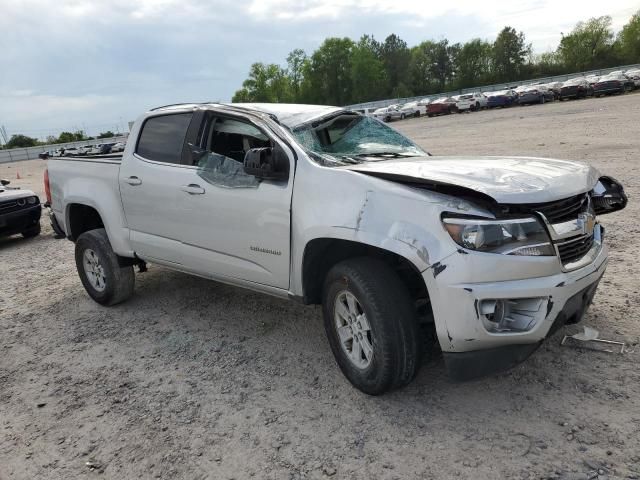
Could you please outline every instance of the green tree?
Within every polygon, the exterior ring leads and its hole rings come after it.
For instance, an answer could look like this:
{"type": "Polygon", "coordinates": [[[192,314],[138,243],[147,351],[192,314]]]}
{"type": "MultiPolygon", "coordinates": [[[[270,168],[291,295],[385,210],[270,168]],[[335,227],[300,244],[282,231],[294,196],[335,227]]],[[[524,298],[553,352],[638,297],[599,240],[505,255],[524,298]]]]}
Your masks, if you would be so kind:
{"type": "Polygon", "coordinates": [[[74,132],[69,132],[65,131],[60,134],[56,143],[67,143],[76,141],[80,141],[86,139],[84,132],[81,130],[74,132]]]}
{"type": "Polygon", "coordinates": [[[388,81],[388,86],[393,92],[400,83],[405,83],[408,79],[411,54],[406,42],[395,34],[390,34],[380,46],[380,57],[385,67],[388,81]]]}
{"type": "Polygon", "coordinates": [[[614,34],[611,28],[611,17],[606,16],[589,19],[587,22],[579,22],[570,34],[562,36],[558,49],[558,53],[561,57],[564,64],[570,71],[580,71],[613,65],[615,61],[615,53],[613,47],[614,34]]]}
{"type": "Polygon", "coordinates": [[[13,134],[5,146],[6,149],[19,148],[33,147],[38,145],[37,139],[21,134],[13,134]]]}
{"type": "Polygon", "coordinates": [[[286,102],[290,100],[289,78],[286,71],[276,64],[266,64],[257,62],[252,65],[248,77],[243,83],[242,88],[235,93],[231,102],[265,102],[269,103],[278,102],[286,102]]]}
{"type": "Polygon", "coordinates": [[[295,49],[290,52],[287,58],[288,71],[287,71],[291,87],[291,91],[294,101],[299,101],[301,88],[303,81],[304,66],[308,59],[306,53],[301,49],[295,49]]]}
{"type": "Polygon", "coordinates": [[[624,25],[621,31],[618,35],[617,42],[620,53],[622,58],[625,63],[640,63],[640,10],[635,14],[634,14],[628,23],[624,25]]]}
{"type": "Polygon", "coordinates": [[[432,76],[435,80],[440,91],[444,91],[447,84],[452,83],[455,73],[455,66],[460,48],[459,44],[450,45],[448,40],[444,39],[434,44],[431,54],[432,59],[431,72],[432,76]]]}
{"type": "Polygon", "coordinates": [[[327,38],[323,43],[313,54],[305,65],[303,74],[305,80],[303,90],[303,95],[306,101],[323,104],[342,105],[350,103],[352,97],[351,56],[354,45],[353,40],[346,38],[327,38]]]}
{"type": "Polygon", "coordinates": [[[413,91],[418,95],[433,93],[436,89],[434,80],[432,78],[432,59],[431,52],[433,48],[434,42],[430,41],[425,41],[411,49],[410,53],[409,74],[408,78],[413,91]]]}
{"type": "Polygon", "coordinates": [[[97,137],[99,139],[110,138],[115,136],[115,134],[111,131],[101,132],[97,137]]]}
{"type": "Polygon", "coordinates": [[[519,79],[526,59],[531,51],[531,46],[526,44],[525,37],[523,32],[517,32],[514,28],[506,26],[502,30],[498,35],[493,46],[493,68],[496,81],[511,81],[519,79]]]}
{"type": "Polygon", "coordinates": [[[456,76],[457,64],[457,58],[461,48],[459,44],[450,45],[447,39],[436,42],[430,40],[422,42],[417,46],[412,48],[410,53],[409,74],[408,76],[410,84],[414,93],[419,95],[424,94],[442,92],[453,84],[456,76]]]}
{"type": "Polygon", "coordinates": [[[379,43],[371,36],[367,35],[363,35],[358,42],[352,49],[351,53],[350,70],[351,82],[352,102],[364,102],[383,98],[385,94],[388,90],[387,85],[386,73],[384,65],[377,55],[379,50],[379,43]]]}
{"type": "Polygon", "coordinates": [[[456,88],[462,89],[472,87],[477,85],[491,83],[492,69],[493,47],[491,43],[478,38],[470,41],[461,46],[456,57],[456,88]]]}

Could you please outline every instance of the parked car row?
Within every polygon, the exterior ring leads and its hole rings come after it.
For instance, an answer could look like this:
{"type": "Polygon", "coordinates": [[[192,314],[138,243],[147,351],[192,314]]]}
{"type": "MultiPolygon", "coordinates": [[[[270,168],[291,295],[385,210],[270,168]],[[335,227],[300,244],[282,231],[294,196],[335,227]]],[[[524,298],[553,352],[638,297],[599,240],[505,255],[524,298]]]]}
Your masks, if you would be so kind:
{"type": "Polygon", "coordinates": [[[426,115],[430,117],[447,114],[476,111],[487,108],[509,107],[515,105],[543,104],[549,102],[625,93],[640,87],[640,68],[631,70],[611,72],[603,76],[590,75],[585,77],[576,77],[563,82],[557,82],[529,84],[523,85],[509,89],[491,92],[478,92],[454,96],[442,97],[433,100],[427,99],[401,104],[396,104],[377,109],[360,109],[360,113],[372,116],[385,122],[426,115]]]}
{"type": "Polygon", "coordinates": [[[114,142],[110,143],[106,143],[94,145],[89,145],[77,147],[64,147],[51,151],[44,152],[41,156],[46,154],[49,157],[70,157],[79,156],[102,155],[121,152],[124,151],[125,143],[123,142],[114,142]]]}

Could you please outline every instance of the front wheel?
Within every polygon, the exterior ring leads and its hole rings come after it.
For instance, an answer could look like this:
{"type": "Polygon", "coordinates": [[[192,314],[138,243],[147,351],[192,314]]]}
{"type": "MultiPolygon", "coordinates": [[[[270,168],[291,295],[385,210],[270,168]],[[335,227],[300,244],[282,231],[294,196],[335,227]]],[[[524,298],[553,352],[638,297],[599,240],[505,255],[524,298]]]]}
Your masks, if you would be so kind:
{"type": "Polygon", "coordinates": [[[406,287],[392,268],[378,260],[362,257],[341,262],[332,268],[325,279],[323,294],[323,309],[325,330],[333,353],[342,372],[355,387],[367,394],[376,395],[408,384],[414,377],[420,365],[419,330],[413,303],[406,287]]]}
{"type": "Polygon", "coordinates": [[[135,279],[133,267],[127,260],[115,254],[108,239],[105,229],[97,229],[88,231],[80,235],[75,246],[75,258],[77,270],[83,286],[92,299],[103,305],[114,305],[127,299],[133,294],[135,279]]]}

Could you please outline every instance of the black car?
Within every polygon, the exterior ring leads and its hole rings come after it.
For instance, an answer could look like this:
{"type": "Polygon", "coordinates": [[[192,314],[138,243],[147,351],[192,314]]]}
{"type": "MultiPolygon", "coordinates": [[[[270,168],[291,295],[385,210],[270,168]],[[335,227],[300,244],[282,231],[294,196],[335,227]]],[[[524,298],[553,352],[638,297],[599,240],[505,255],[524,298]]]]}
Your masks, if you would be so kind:
{"type": "Polygon", "coordinates": [[[114,143],[105,143],[100,146],[100,149],[99,154],[101,154],[102,155],[111,153],[111,147],[116,144],[114,143]]]}
{"type": "Polygon", "coordinates": [[[21,234],[26,238],[34,237],[40,234],[41,229],[40,224],[41,210],[42,210],[39,198],[31,191],[8,187],[9,180],[0,180],[0,236],[6,236],[16,234],[21,234]]]}
{"type": "Polygon", "coordinates": [[[589,96],[593,95],[593,88],[586,79],[582,78],[575,79],[571,79],[565,82],[562,86],[560,90],[559,99],[561,100],[574,98],[576,99],[581,98],[585,98],[589,96]]]}
{"type": "Polygon", "coordinates": [[[593,88],[594,92],[594,96],[599,97],[599,96],[617,93],[622,93],[633,90],[635,86],[634,82],[623,74],[610,74],[600,78],[593,88]]]}

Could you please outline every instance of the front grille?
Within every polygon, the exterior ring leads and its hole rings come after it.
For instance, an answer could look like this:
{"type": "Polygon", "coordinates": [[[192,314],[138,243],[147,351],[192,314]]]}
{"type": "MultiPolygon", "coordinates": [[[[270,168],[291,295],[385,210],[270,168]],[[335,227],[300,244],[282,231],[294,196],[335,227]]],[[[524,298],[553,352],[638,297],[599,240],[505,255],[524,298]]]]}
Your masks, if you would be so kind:
{"type": "Polygon", "coordinates": [[[562,243],[557,243],[558,250],[563,266],[574,262],[582,258],[590,250],[593,245],[594,240],[593,235],[584,235],[562,243]]]}
{"type": "Polygon", "coordinates": [[[25,206],[27,205],[22,206],[18,205],[18,202],[14,200],[15,201],[8,201],[0,203],[0,214],[9,213],[19,210],[25,206]]]}
{"type": "Polygon", "coordinates": [[[552,224],[575,220],[579,214],[587,210],[588,206],[588,194],[584,193],[569,198],[556,201],[537,204],[528,204],[527,208],[540,213],[544,215],[548,222],[552,224]]]}

